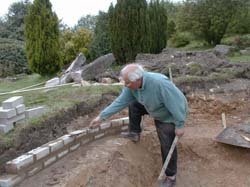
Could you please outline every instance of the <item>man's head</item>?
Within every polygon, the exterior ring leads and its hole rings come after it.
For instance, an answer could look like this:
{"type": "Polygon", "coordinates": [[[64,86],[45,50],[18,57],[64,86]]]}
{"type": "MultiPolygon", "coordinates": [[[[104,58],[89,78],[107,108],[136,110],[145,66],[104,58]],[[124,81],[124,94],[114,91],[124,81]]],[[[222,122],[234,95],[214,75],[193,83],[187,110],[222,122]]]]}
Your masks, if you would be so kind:
{"type": "Polygon", "coordinates": [[[141,87],[142,85],[142,78],[144,70],[143,67],[138,64],[127,64],[121,71],[121,78],[123,79],[125,86],[131,89],[137,89],[141,87]]]}

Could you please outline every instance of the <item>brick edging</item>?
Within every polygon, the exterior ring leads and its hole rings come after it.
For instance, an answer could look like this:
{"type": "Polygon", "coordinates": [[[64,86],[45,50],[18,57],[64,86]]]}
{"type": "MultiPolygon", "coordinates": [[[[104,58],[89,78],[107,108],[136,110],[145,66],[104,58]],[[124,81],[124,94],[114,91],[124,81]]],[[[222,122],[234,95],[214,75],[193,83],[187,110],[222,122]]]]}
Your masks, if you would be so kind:
{"type": "Polygon", "coordinates": [[[26,153],[12,160],[7,162],[5,166],[7,174],[0,176],[0,187],[11,187],[16,185],[22,181],[26,178],[31,176],[37,173],[59,160],[63,157],[69,153],[74,151],[81,146],[107,136],[116,134],[120,132],[128,129],[129,120],[128,116],[124,118],[116,119],[102,124],[98,127],[94,129],[87,128],[75,131],[58,138],[26,153]]]}

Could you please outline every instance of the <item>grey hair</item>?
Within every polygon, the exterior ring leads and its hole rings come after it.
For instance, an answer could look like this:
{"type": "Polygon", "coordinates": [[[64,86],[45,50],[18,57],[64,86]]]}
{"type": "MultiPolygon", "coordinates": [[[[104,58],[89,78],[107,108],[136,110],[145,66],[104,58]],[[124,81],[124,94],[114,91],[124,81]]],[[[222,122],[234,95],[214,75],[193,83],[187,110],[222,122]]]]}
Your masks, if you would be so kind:
{"type": "Polygon", "coordinates": [[[142,66],[138,64],[132,64],[135,65],[135,68],[130,71],[128,71],[128,69],[131,64],[126,66],[121,70],[121,75],[124,76],[124,74],[127,74],[127,77],[129,81],[133,82],[141,78],[143,75],[144,70],[142,66]]]}

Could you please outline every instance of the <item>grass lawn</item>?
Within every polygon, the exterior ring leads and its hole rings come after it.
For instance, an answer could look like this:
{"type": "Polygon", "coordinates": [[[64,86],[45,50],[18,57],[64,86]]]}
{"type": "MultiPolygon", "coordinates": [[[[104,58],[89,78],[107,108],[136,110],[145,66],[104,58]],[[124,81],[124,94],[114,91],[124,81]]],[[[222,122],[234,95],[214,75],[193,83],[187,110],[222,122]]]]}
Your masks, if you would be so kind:
{"type": "Polygon", "coordinates": [[[250,64],[250,55],[234,55],[236,56],[228,57],[228,58],[230,61],[235,62],[249,62],[250,64]]]}
{"type": "MultiPolygon", "coordinates": [[[[89,104],[94,101],[97,97],[102,95],[104,93],[120,93],[122,86],[116,85],[118,86],[102,86],[74,87],[71,85],[67,85],[69,86],[60,87],[48,91],[42,90],[33,91],[20,93],[16,94],[12,94],[4,95],[0,96],[0,101],[1,103],[5,100],[13,96],[24,96],[24,103],[27,108],[32,108],[38,106],[45,106],[46,110],[46,114],[41,117],[41,120],[44,120],[44,118],[48,118],[53,115],[62,110],[72,107],[77,104],[84,101],[89,104]]],[[[47,78],[40,77],[39,75],[29,75],[15,81],[0,81],[0,93],[11,91],[43,82],[47,80],[47,78]]],[[[4,135],[0,135],[0,144],[4,143],[6,147],[12,142],[16,129],[15,127],[14,131],[9,131],[11,132],[4,135]]],[[[36,119],[32,119],[26,120],[22,123],[25,123],[25,126],[30,125],[34,125],[40,122],[40,118],[36,119]]],[[[44,85],[40,85],[40,87],[44,85]]]]}

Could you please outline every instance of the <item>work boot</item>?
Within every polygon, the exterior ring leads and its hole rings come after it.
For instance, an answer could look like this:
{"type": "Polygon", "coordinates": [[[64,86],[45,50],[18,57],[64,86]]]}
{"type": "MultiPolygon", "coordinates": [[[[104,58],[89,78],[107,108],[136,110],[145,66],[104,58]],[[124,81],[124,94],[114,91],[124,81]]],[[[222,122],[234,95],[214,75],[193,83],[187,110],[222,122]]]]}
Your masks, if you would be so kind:
{"type": "Polygon", "coordinates": [[[124,139],[125,138],[129,139],[134,142],[137,143],[135,142],[139,142],[140,138],[140,134],[139,133],[131,132],[122,132],[121,135],[124,139]]]}
{"type": "Polygon", "coordinates": [[[171,179],[167,177],[166,178],[160,185],[160,187],[174,187],[176,184],[176,177],[173,179],[171,179]]]}

